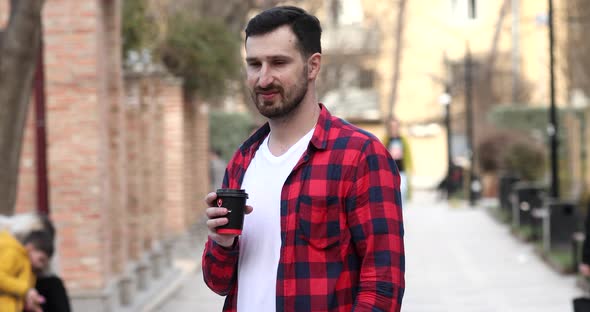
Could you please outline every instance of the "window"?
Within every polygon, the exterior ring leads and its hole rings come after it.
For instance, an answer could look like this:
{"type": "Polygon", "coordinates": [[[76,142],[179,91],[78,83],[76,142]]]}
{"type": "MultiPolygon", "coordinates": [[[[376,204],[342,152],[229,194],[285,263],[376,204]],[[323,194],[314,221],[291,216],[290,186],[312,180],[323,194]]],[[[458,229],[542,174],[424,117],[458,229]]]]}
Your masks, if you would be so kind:
{"type": "Polygon", "coordinates": [[[468,3],[468,18],[471,19],[476,19],[477,17],[477,0],[469,0],[468,3]]]}
{"type": "Polygon", "coordinates": [[[360,69],[359,80],[359,87],[362,89],[369,89],[374,87],[374,71],[369,69],[360,69]]]}
{"type": "Polygon", "coordinates": [[[451,0],[451,11],[453,18],[464,20],[474,20],[478,18],[478,11],[477,0],[451,0]]]}
{"type": "Polygon", "coordinates": [[[375,72],[373,69],[365,68],[355,63],[345,64],[339,63],[341,64],[331,64],[322,68],[323,77],[322,77],[324,85],[327,89],[340,88],[349,88],[370,89],[375,88],[375,72]]]}
{"type": "Polygon", "coordinates": [[[341,26],[346,25],[350,25],[362,23],[364,17],[362,1],[358,0],[326,0],[329,1],[326,3],[328,10],[328,19],[332,25],[341,26]]]}

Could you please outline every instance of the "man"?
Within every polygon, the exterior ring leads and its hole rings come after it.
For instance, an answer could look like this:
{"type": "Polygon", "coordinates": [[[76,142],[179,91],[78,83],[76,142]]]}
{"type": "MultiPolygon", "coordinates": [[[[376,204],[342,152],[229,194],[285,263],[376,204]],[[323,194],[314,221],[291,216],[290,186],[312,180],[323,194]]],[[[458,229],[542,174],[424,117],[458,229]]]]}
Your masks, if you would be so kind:
{"type": "Polygon", "coordinates": [[[247,24],[245,41],[248,84],[254,104],[268,122],[243,143],[227,166],[223,187],[246,189],[249,196],[243,232],[240,236],[218,234],[215,228],[227,223],[226,208],[215,206],[216,194],[211,193],[206,196],[209,237],[203,256],[203,271],[205,282],[215,292],[226,297],[223,311],[400,311],[404,288],[404,248],[399,177],[393,160],[384,146],[373,136],[329,114],[325,107],[317,102],[315,82],[321,66],[320,23],[315,17],[296,7],[285,6],[266,10],[255,17],[247,24]]]}
{"type": "Polygon", "coordinates": [[[406,199],[409,198],[409,194],[408,173],[411,169],[411,157],[409,145],[406,139],[400,133],[400,121],[394,117],[390,117],[388,126],[389,134],[385,144],[395,162],[398,169],[401,180],[400,190],[401,189],[402,198],[406,199]]]}

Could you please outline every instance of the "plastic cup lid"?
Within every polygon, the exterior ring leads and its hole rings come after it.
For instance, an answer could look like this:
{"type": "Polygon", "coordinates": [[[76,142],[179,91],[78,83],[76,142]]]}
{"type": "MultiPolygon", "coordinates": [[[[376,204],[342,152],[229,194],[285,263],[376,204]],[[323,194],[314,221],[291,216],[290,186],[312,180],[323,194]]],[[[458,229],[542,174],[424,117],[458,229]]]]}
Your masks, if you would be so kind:
{"type": "Polygon", "coordinates": [[[248,194],[246,193],[244,189],[218,189],[216,192],[218,196],[223,197],[227,196],[234,197],[243,197],[248,198],[248,194]]]}

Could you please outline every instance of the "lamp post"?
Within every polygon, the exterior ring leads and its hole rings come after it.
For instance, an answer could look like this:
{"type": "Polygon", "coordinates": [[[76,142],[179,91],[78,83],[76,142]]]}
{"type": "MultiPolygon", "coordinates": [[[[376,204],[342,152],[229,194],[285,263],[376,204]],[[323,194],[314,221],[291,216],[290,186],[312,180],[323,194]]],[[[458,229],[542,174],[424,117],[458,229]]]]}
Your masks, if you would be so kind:
{"type": "Polygon", "coordinates": [[[551,196],[554,198],[559,198],[559,184],[558,151],[558,125],[556,105],[554,65],[554,19],[553,0],[548,0],[549,38],[550,84],[550,117],[549,115],[550,122],[547,131],[550,138],[551,171],[551,196]]]}
{"type": "Polygon", "coordinates": [[[481,185],[475,171],[475,143],[473,119],[473,111],[472,86],[472,58],[469,43],[466,41],[465,64],[465,98],[466,126],[467,142],[468,146],[469,170],[469,192],[468,197],[470,206],[474,207],[476,203],[478,195],[481,189],[481,185]]]}
{"type": "Polygon", "coordinates": [[[446,187],[447,195],[451,194],[452,188],[451,182],[452,166],[452,148],[451,125],[451,116],[450,105],[452,101],[452,98],[450,94],[450,85],[446,84],[444,93],[440,95],[439,100],[440,105],[444,106],[445,112],[445,124],[447,135],[447,155],[448,163],[447,161],[446,187]]]}

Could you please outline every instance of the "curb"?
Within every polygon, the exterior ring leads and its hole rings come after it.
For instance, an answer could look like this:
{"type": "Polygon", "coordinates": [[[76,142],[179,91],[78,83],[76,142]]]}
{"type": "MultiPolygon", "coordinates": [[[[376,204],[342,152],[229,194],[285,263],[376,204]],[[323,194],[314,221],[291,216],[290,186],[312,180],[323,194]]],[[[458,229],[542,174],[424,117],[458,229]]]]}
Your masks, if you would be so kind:
{"type": "MultiPolygon", "coordinates": [[[[168,302],[173,295],[180,290],[190,274],[194,274],[201,269],[201,263],[200,259],[191,258],[191,256],[178,256],[174,261],[174,270],[178,270],[177,276],[171,281],[165,284],[166,286],[160,288],[155,296],[148,302],[143,304],[138,311],[145,312],[158,312],[161,307],[167,302],[168,302]]],[[[206,239],[205,239],[193,255],[202,255],[206,239]]]]}
{"type": "Polygon", "coordinates": [[[142,305],[139,311],[146,312],[155,312],[177,292],[183,285],[189,275],[195,273],[201,266],[196,264],[197,261],[180,260],[176,260],[174,266],[175,266],[174,270],[178,270],[179,271],[176,278],[166,284],[167,286],[160,288],[155,296],[148,302],[142,305]]]}

